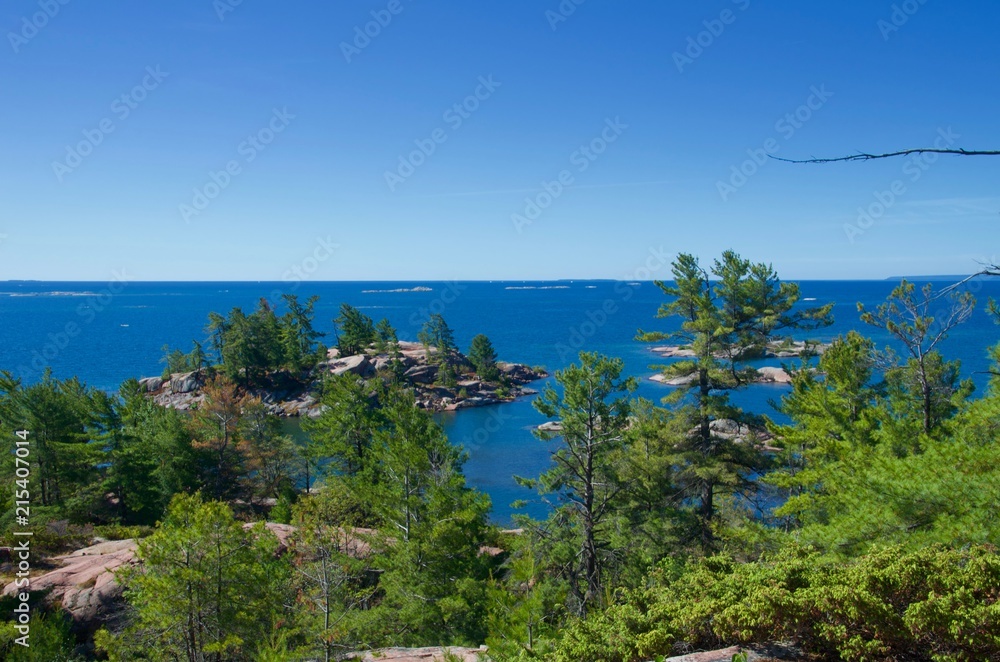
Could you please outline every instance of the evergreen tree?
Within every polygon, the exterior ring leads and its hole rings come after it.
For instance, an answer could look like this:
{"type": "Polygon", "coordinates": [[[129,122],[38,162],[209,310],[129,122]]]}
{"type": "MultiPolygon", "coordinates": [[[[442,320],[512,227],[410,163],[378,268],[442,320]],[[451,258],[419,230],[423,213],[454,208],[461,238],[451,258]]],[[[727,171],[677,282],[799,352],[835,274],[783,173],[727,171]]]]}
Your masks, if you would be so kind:
{"type": "Polygon", "coordinates": [[[787,491],[788,499],[777,512],[779,516],[792,518],[786,523],[794,525],[802,522],[803,512],[811,509],[816,493],[824,489],[822,476],[829,466],[861,448],[870,449],[877,443],[879,419],[878,401],[879,391],[874,384],[876,365],[875,347],[872,341],[853,331],[833,341],[819,361],[818,370],[802,369],[793,374],[792,391],[781,399],[780,411],[793,422],[787,425],[768,424],[783,449],[782,468],[769,474],[766,481],[787,491]]]}
{"type": "Polygon", "coordinates": [[[386,318],[382,318],[375,327],[376,337],[376,351],[380,354],[391,353],[394,345],[398,344],[398,339],[396,330],[386,318]]]}
{"type": "Polygon", "coordinates": [[[161,526],[149,537],[139,541],[137,553],[142,565],[118,574],[126,588],[126,597],[135,613],[125,632],[114,636],[104,630],[96,637],[98,648],[107,652],[112,660],[181,659],[194,661],[252,659],[257,648],[264,645],[285,617],[286,591],[289,584],[288,559],[276,557],[277,539],[261,525],[246,530],[223,503],[202,501],[199,495],[176,495],[161,526]]]}
{"type": "Polygon", "coordinates": [[[213,346],[219,352],[224,372],[229,379],[247,388],[265,385],[268,374],[285,364],[287,334],[267,300],[262,298],[254,312],[248,316],[238,307],[232,309],[226,319],[215,313],[210,313],[210,322],[207,328],[212,335],[213,346]]]}
{"type": "Polygon", "coordinates": [[[250,356],[249,361],[245,368],[248,372],[248,383],[252,385],[262,384],[268,373],[277,369],[283,364],[283,353],[281,323],[273,309],[265,298],[261,298],[255,311],[249,318],[250,348],[250,356]]]}
{"type": "Polygon", "coordinates": [[[246,400],[245,396],[240,396],[234,384],[222,377],[216,377],[204,387],[205,399],[194,412],[190,424],[195,438],[193,445],[202,455],[202,470],[204,474],[204,483],[215,499],[221,500],[234,497],[239,491],[239,479],[244,476],[245,466],[240,447],[241,435],[241,419],[246,400]]]}
{"type": "Polygon", "coordinates": [[[339,658],[344,651],[356,650],[364,645],[360,612],[370,608],[376,601],[377,589],[367,557],[368,542],[363,539],[364,534],[346,525],[339,493],[332,496],[328,490],[316,496],[300,500],[295,506],[293,519],[297,528],[292,540],[292,550],[295,555],[293,586],[297,587],[302,608],[302,622],[309,641],[308,649],[320,653],[324,662],[339,658]]]}
{"type": "MultiPolygon", "coordinates": [[[[581,615],[600,605],[603,598],[604,577],[611,562],[606,524],[622,502],[626,488],[622,474],[622,465],[630,407],[628,396],[637,386],[634,378],[622,379],[623,361],[585,352],[580,354],[580,362],[556,373],[556,381],[562,389],[562,394],[549,385],[533,404],[547,418],[560,420],[562,444],[552,454],[554,466],[534,481],[520,480],[523,484],[541,489],[554,497],[558,505],[547,526],[562,528],[562,537],[572,539],[576,564],[564,569],[575,599],[574,609],[581,615]]],[[[541,439],[551,439],[553,435],[541,433],[541,439]]]]}
{"type": "Polygon", "coordinates": [[[566,584],[551,577],[549,573],[552,562],[546,543],[532,535],[515,535],[508,543],[512,548],[502,576],[494,575],[489,584],[489,635],[486,642],[492,656],[497,660],[544,659],[551,652],[552,642],[557,636],[560,624],[565,623],[567,596],[566,584]]]}
{"type": "MultiPolygon", "coordinates": [[[[900,362],[890,350],[887,354],[891,365],[885,377],[899,404],[909,400],[919,413],[923,434],[931,434],[938,425],[951,416],[972,391],[972,381],[961,382],[958,362],[945,362],[936,349],[954,327],[966,321],[971,315],[975,306],[975,298],[969,293],[951,292],[943,296],[933,294],[933,284],[928,283],[921,291],[921,297],[917,298],[914,285],[904,280],[892,292],[885,303],[881,304],[873,311],[867,311],[860,302],[858,306],[862,321],[887,331],[901,343],[907,355],[905,362],[900,362]]],[[[910,419],[909,411],[902,411],[902,418],[910,419]]]]}
{"type": "Polygon", "coordinates": [[[350,373],[338,376],[332,376],[325,382],[320,402],[325,408],[322,414],[314,419],[304,419],[301,426],[309,435],[312,454],[330,459],[329,471],[351,476],[360,473],[366,466],[368,452],[372,444],[375,433],[384,424],[378,404],[377,391],[365,381],[350,373]]]}
{"type": "Polygon", "coordinates": [[[497,356],[494,348],[487,336],[480,334],[472,339],[468,356],[469,360],[475,368],[477,374],[483,379],[489,382],[497,382],[500,378],[500,373],[497,364],[497,356]]]}
{"type": "Polygon", "coordinates": [[[192,351],[187,354],[178,349],[171,349],[168,345],[164,345],[162,349],[164,355],[160,362],[165,364],[162,377],[167,380],[172,374],[185,373],[201,370],[208,366],[208,359],[200,342],[194,340],[192,351]]]}
{"type": "Polygon", "coordinates": [[[373,320],[356,308],[344,303],[340,309],[340,314],[334,321],[338,344],[338,349],[341,357],[351,356],[359,354],[377,341],[378,337],[373,320]]]}
{"type": "MultiPolygon", "coordinates": [[[[997,540],[1000,533],[990,513],[998,495],[1000,456],[990,431],[1000,420],[996,390],[950,417],[935,423],[930,436],[923,433],[925,418],[919,387],[898,394],[890,373],[881,387],[870,385],[876,365],[873,343],[854,333],[833,343],[820,362],[822,380],[810,374],[796,375],[792,393],[783,400],[782,409],[792,420],[792,425],[772,427],[794,460],[788,469],[771,475],[769,481],[790,490],[790,498],[774,512],[780,517],[787,517],[795,538],[832,553],[851,555],[865,553],[872,545],[899,544],[914,548],[933,543],[962,544],[997,540]]],[[[927,375],[934,375],[935,366],[950,363],[930,352],[924,356],[927,375]]]]}
{"type": "Polygon", "coordinates": [[[251,322],[240,308],[236,307],[231,310],[229,315],[225,319],[224,332],[222,336],[221,353],[221,361],[225,374],[229,380],[249,386],[251,382],[251,373],[248,369],[254,360],[254,352],[251,322]]]}
{"type": "Polygon", "coordinates": [[[77,652],[77,643],[73,631],[73,620],[64,612],[44,613],[36,606],[30,615],[30,619],[27,625],[29,629],[28,646],[24,646],[17,640],[23,640],[24,635],[16,629],[17,620],[0,622],[0,658],[20,662],[85,662],[85,658],[77,652]]]}
{"type": "Polygon", "coordinates": [[[160,361],[164,366],[162,377],[167,380],[173,374],[187,372],[187,356],[179,349],[171,349],[169,345],[164,345],[161,350],[164,354],[160,361]]]}
{"type": "Polygon", "coordinates": [[[192,350],[188,355],[188,365],[195,371],[199,371],[209,366],[208,358],[201,343],[197,341],[193,341],[193,346],[192,350]]]}
{"type": "Polygon", "coordinates": [[[357,500],[371,507],[379,523],[380,537],[373,563],[382,572],[378,583],[385,596],[371,616],[384,641],[408,646],[431,641],[443,644],[479,645],[485,637],[486,584],[493,561],[480,550],[488,541],[487,517],[490,506],[488,497],[467,487],[461,469],[466,454],[451,444],[427,412],[416,407],[412,393],[392,386],[384,397],[381,410],[386,424],[376,431],[363,471],[349,482],[357,500]],[[387,622],[401,623],[403,627],[386,634],[387,622]]]}
{"type": "Polygon", "coordinates": [[[244,399],[240,413],[239,428],[240,442],[238,448],[240,455],[245,458],[244,477],[247,483],[246,493],[251,497],[279,499],[288,494],[293,494],[300,473],[301,459],[298,448],[288,435],[282,434],[280,418],[268,412],[267,408],[259,398],[253,397],[244,399]]]}
{"type": "Polygon", "coordinates": [[[740,444],[715,432],[711,426],[714,419],[731,419],[739,422],[745,418],[740,409],[730,404],[728,391],[752,383],[756,376],[755,370],[745,365],[745,359],[760,355],[774,334],[784,329],[812,329],[832,323],[830,312],[832,305],[802,310],[794,309],[800,295],[797,285],[781,282],[771,266],[752,263],[727,250],[710,271],[718,279],[713,281],[694,256],[682,253],[673,264],[674,283],[657,282],[658,287],[673,300],[660,306],[657,318],[680,318],[680,330],[670,333],[639,333],[639,339],[645,341],[669,339],[681,340],[690,346],[696,356],[691,360],[677,362],[663,368],[666,376],[686,378],[687,385],[678,389],[668,401],[680,404],[688,394],[693,398],[693,405],[683,407],[677,414],[690,418],[694,431],[678,441],[676,459],[680,463],[678,480],[697,507],[697,536],[706,551],[714,546],[713,522],[716,514],[716,493],[722,488],[731,491],[753,488],[752,476],[764,466],[764,458],[754,444],[740,444]]]}
{"type": "Polygon", "coordinates": [[[450,353],[457,350],[453,332],[441,314],[432,313],[422,327],[418,335],[418,340],[429,348],[433,347],[438,350],[438,359],[442,362],[446,361],[450,353]]]}
{"type": "Polygon", "coordinates": [[[125,524],[153,524],[160,518],[173,495],[179,492],[194,491],[198,485],[199,457],[191,442],[191,438],[183,412],[157,404],[147,397],[143,388],[133,379],[122,384],[115,406],[120,428],[112,442],[108,444],[108,466],[105,490],[117,495],[120,517],[125,524]]]}
{"type": "Polygon", "coordinates": [[[426,412],[416,407],[413,394],[392,386],[383,397],[379,414],[385,423],[375,428],[358,476],[361,490],[371,490],[369,503],[373,504],[381,520],[404,542],[409,540],[414,529],[430,519],[431,498],[438,495],[441,490],[465,482],[459,471],[465,455],[460,449],[450,444],[441,429],[426,412]]]}
{"type": "Polygon", "coordinates": [[[315,330],[313,323],[315,306],[319,299],[317,295],[311,296],[304,304],[299,302],[298,297],[292,294],[281,295],[288,308],[288,312],[281,318],[280,329],[282,352],[282,364],[293,370],[298,370],[310,367],[314,364],[319,348],[318,341],[324,334],[315,330]]]}
{"type": "MultiPolygon", "coordinates": [[[[105,451],[105,463],[104,488],[107,494],[114,495],[117,520],[123,523],[153,523],[162,512],[155,483],[149,480],[156,468],[156,459],[150,447],[128,429],[123,418],[124,408],[119,399],[100,393],[95,399],[95,416],[100,421],[99,425],[106,431],[102,440],[105,451]]],[[[142,388],[135,380],[128,380],[122,387],[120,392],[128,397],[142,388]]]]}
{"type": "MultiPolygon", "coordinates": [[[[102,458],[102,446],[99,442],[107,432],[99,424],[96,401],[99,395],[75,378],[62,381],[54,379],[48,369],[39,382],[26,386],[8,373],[0,373],[0,417],[10,436],[14,430],[27,430],[31,451],[30,491],[32,496],[32,511],[36,516],[47,512],[53,517],[67,517],[75,521],[87,521],[94,512],[99,512],[103,497],[101,472],[98,468],[102,458]]],[[[16,468],[13,453],[8,453],[3,464],[6,481],[13,483],[16,468]]],[[[9,508],[6,517],[13,517],[14,509],[9,508]]],[[[13,488],[6,493],[13,495],[13,488]]]]}
{"type": "Polygon", "coordinates": [[[609,584],[613,586],[635,586],[641,584],[648,569],[677,550],[689,517],[678,494],[683,492],[674,481],[675,443],[691,431],[687,419],[639,397],[632,404],[620,471],[620,479],[627,487],[618,500],[616,510],[608,520],[607,534],[610,548],[616,550],[617,563],[609,568],[609,584]]]}
{"type": "Polygon", "coordinates": [[[215,362],[221,365],[224,361],[224,353],[226,341],[226,335],[229,329],[229,321],[222,315],[215,312],[209,312],[209,322],[204,329],[209,335],[209,342],[215,354],[215,362]]]}

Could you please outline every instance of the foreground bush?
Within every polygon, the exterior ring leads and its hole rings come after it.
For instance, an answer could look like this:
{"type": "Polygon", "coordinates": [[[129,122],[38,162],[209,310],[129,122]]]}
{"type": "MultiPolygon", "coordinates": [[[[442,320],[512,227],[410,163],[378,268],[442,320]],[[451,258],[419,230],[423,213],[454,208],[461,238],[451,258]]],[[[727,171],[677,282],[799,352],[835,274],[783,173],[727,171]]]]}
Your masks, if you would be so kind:
{"type": "Polygon", "coordinates": [[[1000,659],[1000,556],[992,546],[978,546],[957,551],[939,546],[906,553],[898,547],[879,549],[852,562],[835,562],[808,550],[789,550],[773,560],[744,564],[722,557],[705,558],[673,578],[665,570],[654,574],[654,587],[630,594],[603,613],[569,626],[563,636],[555,659],[626,662],[670,654],[683,647],[708,648],[782,640],[796,641],[805,651],[836,660],[882,660],[895,659],[945,661],[1000,659]]]}

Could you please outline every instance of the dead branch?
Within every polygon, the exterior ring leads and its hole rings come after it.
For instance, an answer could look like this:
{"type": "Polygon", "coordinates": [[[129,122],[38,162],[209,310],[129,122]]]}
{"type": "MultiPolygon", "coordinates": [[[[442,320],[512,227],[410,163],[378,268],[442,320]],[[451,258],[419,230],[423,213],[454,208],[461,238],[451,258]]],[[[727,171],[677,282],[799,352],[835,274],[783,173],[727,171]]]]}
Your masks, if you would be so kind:
{"type": "Polygon", "coordinates": [[[831,158],[791,159],[769,155],[773,159],[789,163],[802,164],[806,163],[817,164],[841,162],[864,161],[927,153],[960,155],[967,156],[1000,156],[1000,150],[976,150],[937,148],[917,148],[879,154],[872,154],[860,152],[853,155],[831,158]]]}

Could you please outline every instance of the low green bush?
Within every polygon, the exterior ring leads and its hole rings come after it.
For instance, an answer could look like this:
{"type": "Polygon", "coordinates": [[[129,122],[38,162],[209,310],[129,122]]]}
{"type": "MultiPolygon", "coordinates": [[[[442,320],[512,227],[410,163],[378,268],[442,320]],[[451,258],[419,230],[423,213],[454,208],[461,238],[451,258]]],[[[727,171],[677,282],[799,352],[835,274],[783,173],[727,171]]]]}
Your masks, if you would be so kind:
{"type": "Polygon", "coordinates": [[[571,625],[563,633],[555,659],[618,662],[649,659],[685,648],[709,648],[784,640],[796,641],[805,651],[830,659],[854,661],[900,659],[940,662],[1000,659],[1000,556],[992,546],[979,546],[958,550],[935,546],[908,552],[899,547],[883,548],[852,561],[837,561],[803,549],[786,550],[774,559],[742,564],[721,556],[694,562],[677,579],[654,577],[653,587],[629,594],[605,611],[571,625]]]}

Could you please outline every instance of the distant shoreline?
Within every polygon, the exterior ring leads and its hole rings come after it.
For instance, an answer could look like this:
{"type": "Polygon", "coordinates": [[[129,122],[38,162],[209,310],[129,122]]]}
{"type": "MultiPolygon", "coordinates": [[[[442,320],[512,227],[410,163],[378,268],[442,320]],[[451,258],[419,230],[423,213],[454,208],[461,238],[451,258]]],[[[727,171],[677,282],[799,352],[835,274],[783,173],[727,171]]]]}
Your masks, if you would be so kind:
{"type": "MultiPolygon", "coordinates": [[[[309,280],[308,285],[348,284],[388,286],[392,285],[411,286],[407,288],[395,288],[381,291],[427,291],[417,290],[412,286],[426,287],[447,285],[451,283],[494,284],[531,287],[541,285],[556,284],[569,288],[574,284],[615,283],[631,283],[653,284],[654,280],[638,281],[634,279],[578,278],[580,279],[549,279],[545,280],[521,279],[465,279],[437,280],[423,279],[401,280],[358,280],[354,279],[336,280],[309,280]]],[[[996,280],[1000,283],[1000,278],[983,275],[960,274],[962,275],[934,275],[894,276],[883,278],[845,278],[809,279],[783,278],[782,282],[807,283],[883,283],[889,281],[959,281],[971,278],[975,280],[996,280]]],[[[130,284],[192,285],[196,284],[215,285],[269,285],[289,286],[288,282],[275,280],[129,280],[130,284]]],[[[29,280],[11,279],[0,280],[0,284],[15,285],[106,285],[106,281],[92,280],[29,280]]],[[[0,292],[0,295],[10,295],[23,293],[0,292]]]]}

